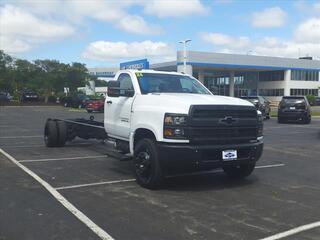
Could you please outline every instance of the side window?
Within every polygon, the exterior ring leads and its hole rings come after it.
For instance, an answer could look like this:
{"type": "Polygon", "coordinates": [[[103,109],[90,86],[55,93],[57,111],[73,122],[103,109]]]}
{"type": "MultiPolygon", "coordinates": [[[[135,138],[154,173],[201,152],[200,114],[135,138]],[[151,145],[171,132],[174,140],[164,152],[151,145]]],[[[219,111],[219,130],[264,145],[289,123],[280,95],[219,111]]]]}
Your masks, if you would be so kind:
{"type": "Polygon", "coordinates": [[[134,90],[131,79],[130,75],[125,73],[121,73],[118,79],[118,80],[120,83],[120,88],[123,89],[130,90],[134,90]]]}

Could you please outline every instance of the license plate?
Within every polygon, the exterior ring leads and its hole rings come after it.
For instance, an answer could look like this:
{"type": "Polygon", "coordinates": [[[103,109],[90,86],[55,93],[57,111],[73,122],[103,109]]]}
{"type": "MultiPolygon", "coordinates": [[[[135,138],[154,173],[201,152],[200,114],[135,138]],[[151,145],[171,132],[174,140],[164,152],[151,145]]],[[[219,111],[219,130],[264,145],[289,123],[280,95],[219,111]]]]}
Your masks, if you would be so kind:
{"type": "Polygon", "coordinates": [[[237,150],[226,150],[222,151],[222,159],[226,161],[231,160],[236,160],[237,158],[237,150]]]}
{"type": "Polygon", "coordinates": [[[294,107],[290,107],[290,110],[295,110],[297,108],[294,107]]]}

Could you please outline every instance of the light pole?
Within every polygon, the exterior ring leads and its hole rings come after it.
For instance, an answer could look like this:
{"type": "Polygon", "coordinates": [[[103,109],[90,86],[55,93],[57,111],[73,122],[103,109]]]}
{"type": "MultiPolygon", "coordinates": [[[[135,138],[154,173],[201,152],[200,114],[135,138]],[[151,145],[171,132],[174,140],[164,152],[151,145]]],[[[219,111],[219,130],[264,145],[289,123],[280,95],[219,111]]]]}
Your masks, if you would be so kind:
{"type": "Polygon", "coordinates": [[[179,43],[183,44],[183,62],[184,68],[184,72],[185,74],[187,70],[186,69],[187,56],[186,49],[186,44],[192,40],[190,39],[185,39],[187,40],[179,41],[179,43]]]}

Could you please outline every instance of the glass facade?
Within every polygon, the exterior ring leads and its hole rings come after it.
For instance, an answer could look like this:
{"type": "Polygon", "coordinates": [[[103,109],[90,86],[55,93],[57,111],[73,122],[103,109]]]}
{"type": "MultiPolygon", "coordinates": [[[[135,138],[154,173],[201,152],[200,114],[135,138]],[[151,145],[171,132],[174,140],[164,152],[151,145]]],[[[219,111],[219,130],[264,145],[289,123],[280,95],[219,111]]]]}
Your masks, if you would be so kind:
{"type": "Polygon", "coordinates": [[[259,95],[264,96],[284,96],[284,89],[259,89],[259,95]]]}
{"type": "Polygon", "coordinates": [[[262,81],[283,81],[284,79],[284,71],[280,70],[282,71],[269,71],[259,72],[259,80],[262,81]]]}
{"type": "Polygon", "coordinates": [[[291,80],[310,81],[319,81],[319,71],[309,70],[291,70],[291,80]]]}
{"type": "Polygon", "coordinates": [[[290,89],[290,94],[291,96],[298,95],[311,95],[318,96],[319,92],[319,90],[317,89],[290,89]]]}

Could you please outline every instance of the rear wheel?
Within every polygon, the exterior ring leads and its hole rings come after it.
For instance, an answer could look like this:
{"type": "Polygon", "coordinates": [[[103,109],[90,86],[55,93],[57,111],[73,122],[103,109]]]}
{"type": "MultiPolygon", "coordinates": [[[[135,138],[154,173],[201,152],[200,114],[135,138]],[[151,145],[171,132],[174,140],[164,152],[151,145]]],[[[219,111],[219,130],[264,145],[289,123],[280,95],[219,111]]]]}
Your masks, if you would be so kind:
{"type": "Polygon", "coordinates": [[[134,161],[133,159],[135,173],[138,184],[145,188],[154,189],[160,186],[163,180],[163,176],[162,171],[160,164],[158,150],[156,144],[153,140],[148,138],[145,138],[140,140],[137,144],[135,148],[134,155],[134,161]]]}
{"type": "Polygon", "coordinates": [[[44,134],[44,141],[46,146],[49,147],[54,147],[58,146],[58,130],[56,122],[52,120],[47,120],[45,127],[44,134]]]}
{"type": "Polygon", "coordinates": [[[250,175],[253,171],[255,167],[255,163],[251,163],[247,164],[242,164],[234,166],[235,165],[228,165],[223,167],[224,172],[228,175],[227,176],[233,179],[239,179],[244,178],[250,175]]]}
{"type": "Polygon", "coordinates": [[[278,123],[284,123],[285,122],[283,118],[278,117],[278,123]]]}
{"type": "Polygon", "coordinates": [[[268,112],[267,116],[266,114],[266,119],[270,119],[270,112],[268,112]]]}

